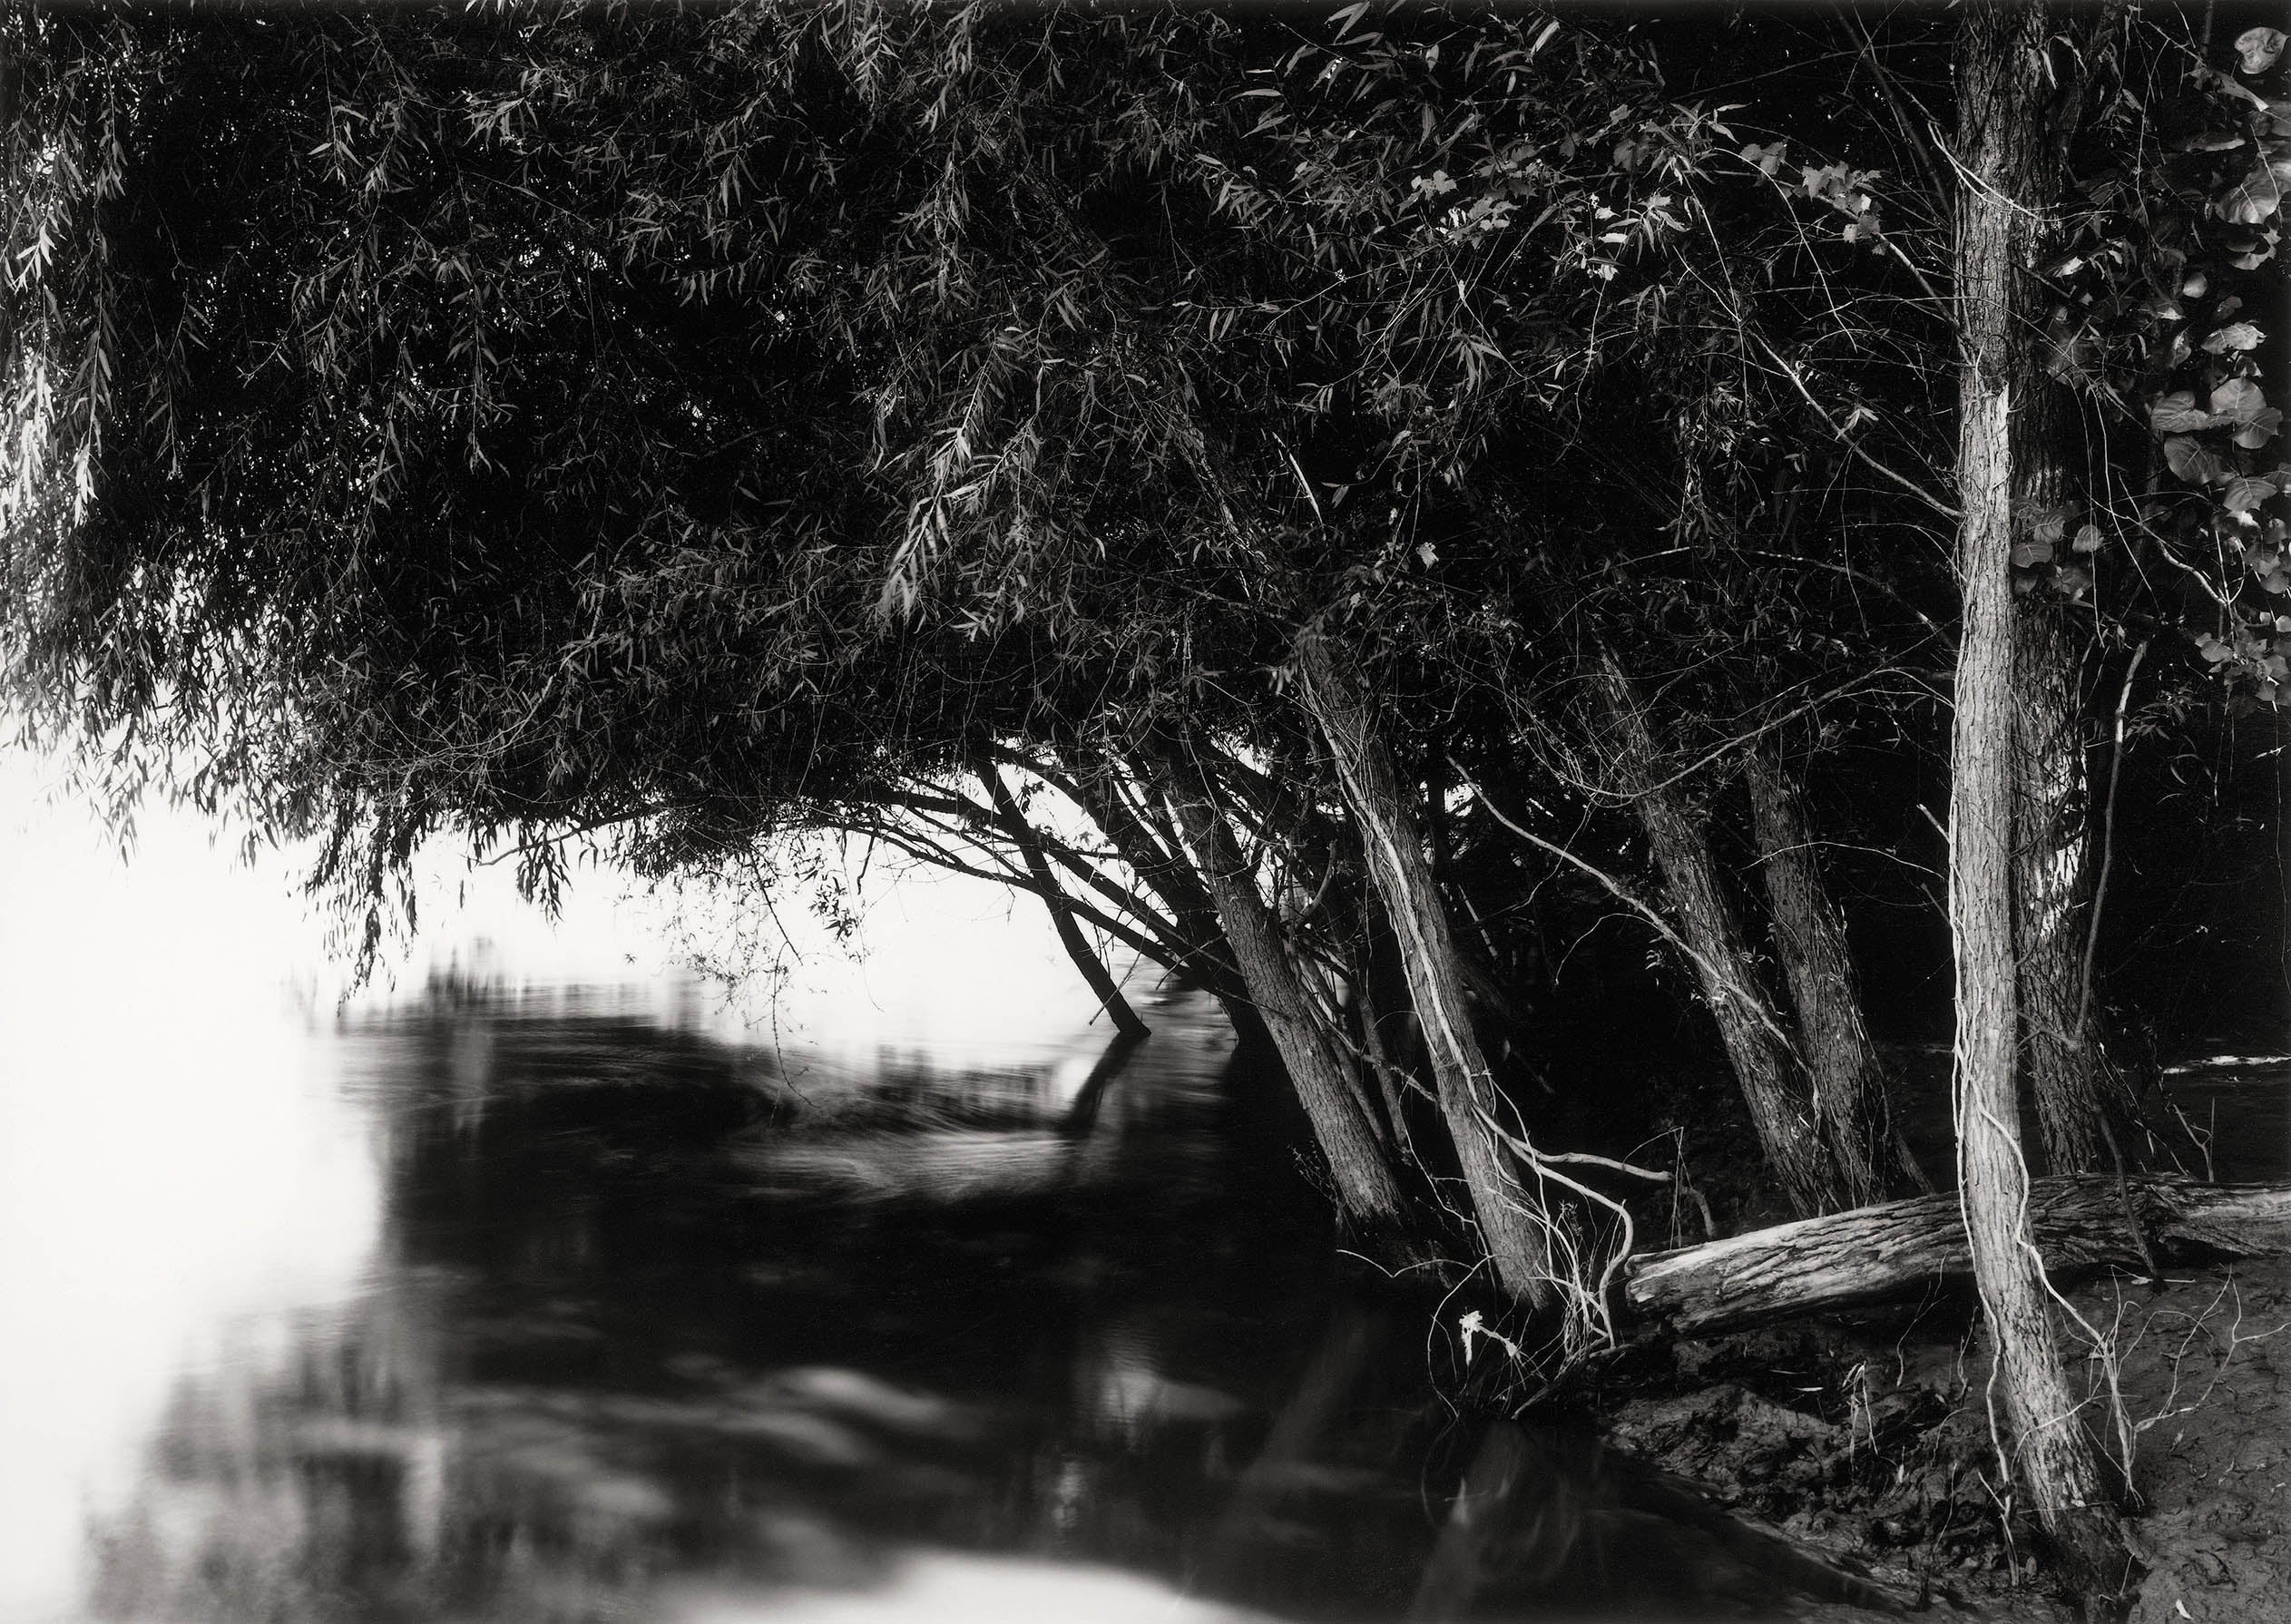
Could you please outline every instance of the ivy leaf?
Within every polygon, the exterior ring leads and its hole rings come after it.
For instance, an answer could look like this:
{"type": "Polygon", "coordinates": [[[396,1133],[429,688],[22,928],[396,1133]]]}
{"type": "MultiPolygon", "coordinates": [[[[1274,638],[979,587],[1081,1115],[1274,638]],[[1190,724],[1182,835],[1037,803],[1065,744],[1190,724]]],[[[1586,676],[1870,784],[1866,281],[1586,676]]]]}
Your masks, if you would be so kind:
{"type": "Polygon", "coordinates": [[[2071,543],[2072,550],[2079,553],[2088,554],[2099,551],[2103,544],[2103,536],[2097,525],[2088,522],[2080,527],[2071,543]]]}
{"type": "Polygon", "coordinates": [[[2239,59],[2239,71],[2247,75],[2260,73],[2274,64],[2282,54],[2286,42],[2285,32],[2270,27],[2260,26],[2249,29],[2237,38],[2235,44],[2239,59]]]}
{"type": "Polygon", "coordinates": [[[2197,407],[2192,390],[2177,390],[2164,396],[2152,404],[2150,409],[2151,426],[2159,434],[2169,435],[2184,434],[2215,426],[2218,420],[2209,414],[2197,407]]]}
{"type": "Polygon", "coordinates": [[[2231,422],[2240,426],[2252,423],[2267,406],[2264,394],[2256,381],[2248,378],[2234,378],[2223,382],[2213,390],[2210,404],[2215,419],[2231,422]]]}
{"type": "Polygon", "coordinates": [[[1752,143],[1745,146],[1738,155],[1743,161],[1756,165],[1767,177],[1775,176],[1787,155],[1787,140],[1784,139],[1767,146],[1752,143]]]}
{"type": "Polygon", "coordinates": [[[2015,544],[2012,552],[2012,563],[2014,568],[2028,569],[2050,562],[2053,555],[2053,547],[2048,543],[2030,538],[2015,544]]]}
{"type": "Polygon", "coordinates": [[[2264,338],[2263,330],[2251,322],[2236,322],[2216,331],[2204,341],[2201,347],[2208,352],[2216,355],[2232,351],[2240,352],[2257,347],[2264,338]]]}

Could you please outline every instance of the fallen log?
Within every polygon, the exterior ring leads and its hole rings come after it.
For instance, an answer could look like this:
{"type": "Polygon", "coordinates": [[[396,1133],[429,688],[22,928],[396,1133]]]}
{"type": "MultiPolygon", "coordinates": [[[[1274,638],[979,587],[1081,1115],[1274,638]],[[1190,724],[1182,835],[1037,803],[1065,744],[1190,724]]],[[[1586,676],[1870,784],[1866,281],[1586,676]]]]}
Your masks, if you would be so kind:
{"type": "MultiPolygon", "coordinates": [[[[1816,1314],[1904,1301],[1943,1283],[1969,1281],[1971,1265],[1956,1196],[1945,1194],[1886,1203],[1769,1228],[1704,1245],[1640,1256],[1628,1266],[1621,1290],[1630,1316],[1687,1335],[1710,1335],[1816,1314]]],[[[2034,1181],[2029,1200],[2033,1230],[2049,1275],[2058,1283],[2109,1266],[2143,1272],[2153,1264],[2191,1264],[2242,1256],[2291,1253],[2291,1184],[2212,1185],[2179,1177],[2095,1175],[2047,1178],[2034,1181]]]]}

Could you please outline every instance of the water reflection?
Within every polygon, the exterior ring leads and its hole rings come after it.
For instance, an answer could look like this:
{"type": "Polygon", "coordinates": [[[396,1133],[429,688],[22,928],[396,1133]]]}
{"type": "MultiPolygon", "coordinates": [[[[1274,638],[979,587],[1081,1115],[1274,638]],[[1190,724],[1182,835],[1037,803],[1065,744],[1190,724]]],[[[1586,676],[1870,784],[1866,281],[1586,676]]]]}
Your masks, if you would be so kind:
{"type": "Polygon", "coordinates": [[[88,1615],[109,1619],[245,1621],[1055,1618],[1745,1616],[1831,1582],[1586,1439],[1462,1420],[1422,1386],[1422,1329],[1346,1292],[1308,1192],[1229,1115],[1229,1037],[1206,1009],[1181,998],[1157,1012],[1157,1035],[1116,1072],[1082,1057],[945,1072],[896,1055],[867,1068],[739,1050],[596,1003],[458,995],[350,1025],[329,1058],[378,1169],[373,1261],[348,1300],[304,1299],[250,1321],[242,1345],[180,1376],[132,1495],[90,1515],[88,1615]]]}

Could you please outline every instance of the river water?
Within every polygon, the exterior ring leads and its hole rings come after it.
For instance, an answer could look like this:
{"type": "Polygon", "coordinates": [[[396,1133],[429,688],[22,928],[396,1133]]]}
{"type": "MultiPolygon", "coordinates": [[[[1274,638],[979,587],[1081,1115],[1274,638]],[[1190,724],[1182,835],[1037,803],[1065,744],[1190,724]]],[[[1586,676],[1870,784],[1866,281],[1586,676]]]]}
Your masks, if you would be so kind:
{"type": "Polygon", "coordinates": [[[1666,1484],[1562,1431],[1502,1434],[1504,1494],[1459,1542],[1453,1502],[1492,1435],[1427,1390],[1425,1316],[1395,1317],[1341,1277],[1310,1190],[1236,1111],[1229,1031],[1196,1000],[1165,1000],[1151,1040],[1108,1082],[1091,1034],[954,1066],[909,1052],[863,1059],[729,1044],[641,991],[445,989],[394,1009],[286,1023],[273,1051],[182,1059],[186,1089],[15,1118],[15,1167],[31,1189],[11,1214],[12,1356],[3,1617],[159,1620],[1048,1619],[1765,1615],[1792,1594],[1666,1484]]]}

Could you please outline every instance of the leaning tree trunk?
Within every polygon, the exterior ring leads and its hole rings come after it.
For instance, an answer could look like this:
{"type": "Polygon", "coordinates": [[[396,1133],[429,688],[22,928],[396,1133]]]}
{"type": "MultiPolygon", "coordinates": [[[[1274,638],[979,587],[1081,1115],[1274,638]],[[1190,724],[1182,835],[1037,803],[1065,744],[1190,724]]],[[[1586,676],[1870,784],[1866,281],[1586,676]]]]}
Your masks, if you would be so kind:
{"type": "Polygon", "coordinates": [[[1039,836],[1025,817],[994,765],[981,761],[977,769],[1004,830],[1019,850],[1037,892],[1044,901],[1062,945],[1121,1037],[1134,1041],[1147,1035],[1150,1028],[1134,1011],[1082,932],[1062,886],[1051,867],[1039,836]]]}
{"type": "Polygon", "coordinates": [[[1769,999],[1754,977],[1748,954],[1704,829],[1660,772],[1661,756],[1638,695],[1612,651],[1602,651],[1594,680],[1625,788],[1650,847],[1673,919],[1739,1084],[1765,1158],[1797,1214],[1806,1216],[1855,1205],[1858,1194],[1826,1150],[1813,1099],[1769,999]]]}
{"type": "Polygon", "coordinates": [[[1256,882],[1199,765],[1184,748],[1158,739],[1150,748],[1146,758],[1193,855],[1251,998],[1297,1091],[1331,1174],[1340,1220],[1349,1228],[1386,1244],[1400,1242],[1405,1232],[1405,1206],[1398,1181],[1346,1071],[1346,1061],[1321,1028],[1274,915],[1257,890],[1256,882]]]}
{"type": "Polygon", "coordinates": [[[1995,1344],[2008,1443],[2040,1521],[2059,1546],[2071,1581],[2091,1594],[2121,1589],[2129,1562],[2105,1492],[2100,1456],[2069,1388],[2028,1208],[2030,1178],[2020,1139],[2015,1079],[2019,1004],[2013,914],[2014,709],[2017,704],[2012,561],[2017,491],[2013,420],[2017,390],[2040,374],[2027,335],[2037,328],[2022,294],[2039,244],[2031,222],[2049,214],[2053,201],[2044,106],[2048,17],[2044,5],[1973,0],[1963,15],[1957,54],[1958,158],[1967,175],[1957,194],[1955,266],[1961,355],[1958,491],[1963,512],[1958,560],[1963,602],[1953,742],[1949,901],[1956,962],[1956,1101],[1960,1193],[1975,1279],[1995,1344]]]}
{"type": "Polygon", "coordinates": [[[1541,1189],[1515,1182],[1508,1174],[1487,1121],[1503,1108],[1472,1026],[1464,994],[1464,975],[1425,854],[1366,701],[1332,658],[1323,634],[1308,627],[1296,645],[1303,700],[1329,747],[1344,797],[1360,835],[1370,881],[1392,924],[1434,1075],[1440,1109],[1454,1145],[1483,1243],[1506,1292],[1540,1308],[1552,1303],[1552,1236],[1541,1189]]]}
{"type": "Polygon", "coordinates": [[[1114,781],[1121,769],[1111,759],[1074,748],[1062,753],[1062,761],[1076,800],[1139,881],[1169,909],[1175,934],[1161,933],[1181,968],[1221,1003],[1244,1041],[1268,1039],[1248,1002],[1247,991],[1218,920],[1214,900],[1181,849],[1171,846],[1133,810],[1114,781]]]}
{"type": "MultiPolygon", "coordinates": [[[[2128,1088],[2109,1057],[2087,982],[2086,948],[2094,898],[2088,773],[2078,676],[2080,650],[2059,604],[2023,602],[2016,620],[2018,785],[2015,806],[2015,908],[2023,1042],[2030,1085],[2047,1164],[2056,1173],[2109,1169],[2129,1143],[2134,1110],[2128,1088]]],[[[2042,398],[2039,410],[2022,410],[2014,426],[2031,444],[2027,479],[2039,510],[2065,508],[2071,478],[2063,438],[2076,425],[2065,389],[2040,377],[2029,385],[2042,398]]]]}
{"type": "Polygon", "coordinates": [[[1818,868],[1797,787],[1785,769],[1761,748],[1749,753],[1745,770],[1754,834],[1775,946],[1796,1013],[1800,1049],[1813,1083],[1813,1102],[1839,1177],[1855,1205],[1876,1201],[1888,1193],[1887,1163],[1899,1169],[1899,1182],[1924,1190],[1931,1188],[1889,1117],[1887,1075],[1870,1033],[1843,919],[1818,868]]]}

